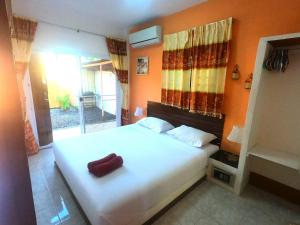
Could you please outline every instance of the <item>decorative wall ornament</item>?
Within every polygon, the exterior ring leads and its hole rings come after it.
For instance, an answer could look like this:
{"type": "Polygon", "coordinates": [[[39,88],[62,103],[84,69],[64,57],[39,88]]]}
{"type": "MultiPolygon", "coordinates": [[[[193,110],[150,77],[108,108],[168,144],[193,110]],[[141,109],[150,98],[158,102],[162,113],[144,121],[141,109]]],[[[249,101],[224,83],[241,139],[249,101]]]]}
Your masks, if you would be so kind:
{"type": "Polygon", "coordinates": [[[136,74],[139,75],[147,75],[149,71],[149,57],[137,57],[137,63],[136,74]]]}

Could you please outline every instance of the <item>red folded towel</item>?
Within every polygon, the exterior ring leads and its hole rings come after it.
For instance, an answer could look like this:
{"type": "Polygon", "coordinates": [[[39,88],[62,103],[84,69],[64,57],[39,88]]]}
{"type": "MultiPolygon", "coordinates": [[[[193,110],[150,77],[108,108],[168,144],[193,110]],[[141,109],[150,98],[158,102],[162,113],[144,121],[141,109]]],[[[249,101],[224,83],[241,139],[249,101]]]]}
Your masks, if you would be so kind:
{"type": "Polygon", "coordinates": [[[117,156],[115,153],[111,153],[113,154],[110,154],[103,158],[95,161],[89,162],[87,165],[89,172],[92,172],[93,167],[99,164],[107,162],[117,156]]]}
{"type": "Polygon", "coordinates": [[[92,172],[95,176],[100,177],[105,175],[117,169],[123,165],[123,161],[122,157],[118,156],[115,157],[108,161],[100,164],[98,164],[92,168],[92,172]]]}

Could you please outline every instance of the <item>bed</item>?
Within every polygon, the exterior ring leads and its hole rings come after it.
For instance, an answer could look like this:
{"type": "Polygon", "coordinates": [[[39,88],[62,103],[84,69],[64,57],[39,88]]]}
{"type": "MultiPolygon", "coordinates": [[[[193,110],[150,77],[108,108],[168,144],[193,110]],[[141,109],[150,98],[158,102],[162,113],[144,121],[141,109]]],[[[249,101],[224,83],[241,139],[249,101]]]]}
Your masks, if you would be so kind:
{"type": "Polygon", "coordinates": [[[154,102],[148,102],[148,116],[155,116],[167,120],[177,126],[183,124],[189,125],[193,122],[194,127],[199,128],[200,124],[203,129],[212,129],[219,138],[213,143],[201,148],[192,147],[165,134],[158,134],[137,124],[130,125],[69,139],[61,140],[54,143],[54,152],[56,163],[84,212],[92,225],[137,225],[142,224],[152,217],[200,179],[205,176],[208,157],[219,149],[220,135],[224,120],[202,117],[199,121],[200,115],[190,113],[154,102]],[[123,167],[101,178],[97,178],[89,174],[86,166],[88,162],[98,159],[112,152],[122,156],[124,160],[123,167]],[[188,114],[189,118],[184,120],[188,114]]]}

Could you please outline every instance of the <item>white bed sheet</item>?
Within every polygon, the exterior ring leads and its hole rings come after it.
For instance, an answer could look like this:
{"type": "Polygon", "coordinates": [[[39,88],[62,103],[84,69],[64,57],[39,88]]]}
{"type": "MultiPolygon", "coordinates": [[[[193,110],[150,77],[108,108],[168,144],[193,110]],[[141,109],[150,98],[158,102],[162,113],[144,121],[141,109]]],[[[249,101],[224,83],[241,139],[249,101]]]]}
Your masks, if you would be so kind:
{"type": "Polygon", "coordinates": [[[148,129],[136,124],[109,130],[58,141],[54,143],[54,152],[56,162],[73,192],[88,218],[93,225],[138,225],[144,222],[156,213],[156,209],[160,209],[165,206],[164,202],[168,203],[179,195],[178,191],[183,192],[182,188],[186,189],[203,176],[209,156],[218,150],[218,146],[209,144],[201,148],[197,148],[189,146],[165,134],[158,134],[148,129]],[[101,178],[95,177],[88,172],[87,167],[87,163],[105,156],[113,152],[123,157],[124,162],[123,167],[101,178]]]}

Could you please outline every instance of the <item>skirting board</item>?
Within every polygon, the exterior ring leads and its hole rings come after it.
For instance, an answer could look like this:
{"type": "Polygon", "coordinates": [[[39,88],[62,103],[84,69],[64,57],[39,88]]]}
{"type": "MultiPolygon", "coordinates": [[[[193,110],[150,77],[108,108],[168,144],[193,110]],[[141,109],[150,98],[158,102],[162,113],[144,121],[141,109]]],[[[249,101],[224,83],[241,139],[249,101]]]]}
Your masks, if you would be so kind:
{"type": "Polygon", "coordinates": [[[249,183],[257,187],[276,195],[281,197],[293,203],[300,205],[300,190],[295,189],[273,180],[263,176],[256,173],[251,172],[250,174],[250,178],[249,183]]]}

